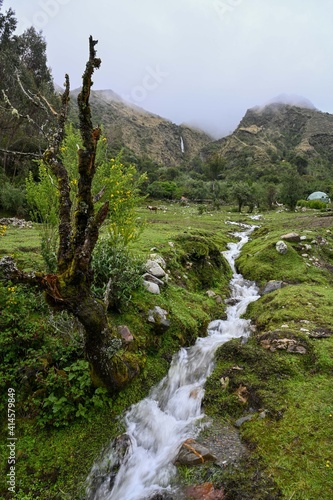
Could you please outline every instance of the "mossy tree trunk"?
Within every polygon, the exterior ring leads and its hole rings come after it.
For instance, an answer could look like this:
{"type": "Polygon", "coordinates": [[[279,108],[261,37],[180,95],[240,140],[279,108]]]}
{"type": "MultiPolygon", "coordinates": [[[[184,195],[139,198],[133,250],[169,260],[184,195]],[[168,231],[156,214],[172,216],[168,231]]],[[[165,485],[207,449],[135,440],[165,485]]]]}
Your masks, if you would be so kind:
{"type": "Polygon", "coordinates": [[[57,179],[59,194],[59,243],[56,274],[28,273],[19,270],[9,256],[0,260],[3,274],[12,281],[36,285],[46,293],[47,302],[54,310],[66,310],[73,314],[83,325],[85,332],[85,352],[90,365],[92,379],[95,385],[104,385],[111,391],[118,390],[138,372],[138,366],[121,351],[122,342],[110,324],[105,304],[92,296],[91,289],[93,276],[91,264],[92,254],[98,238],[100,229],[107,216],[109,205],[107,200],[96,212],[92,192],[92,183],[96,170],[95,161],[97,144],[101,133],[100,127],[93,127],[89,102],[93,71],[99,68],[101,61],[96,56],[95,46],[97,42],[89,37],[89,58],[82,79],[82,89],[78,96],[80,129],[83,145],[78,151],[78,167],[79,177],[74,219],[71,219],[70,183],[67,171],[60,158],[60,147],[63,140],[69,100],[69,76],[65,76],[65,90],[62,96],[62,105],[58,117],[57,129],[48,148],[43,155],[43,159],[57,179]]]}

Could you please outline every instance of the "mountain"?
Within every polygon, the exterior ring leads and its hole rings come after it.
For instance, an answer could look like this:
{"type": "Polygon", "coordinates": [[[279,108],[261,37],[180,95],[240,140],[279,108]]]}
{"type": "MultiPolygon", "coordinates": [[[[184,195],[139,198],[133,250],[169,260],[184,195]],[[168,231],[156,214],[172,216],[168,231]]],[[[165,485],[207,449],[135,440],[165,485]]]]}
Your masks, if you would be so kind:
{"type": "Polygon", "coordinates": [[[225,160],[227,170],[237,166],[248,166],[259,169],[258,175],[260,176],[260,165],[263,173],[267,165],[285,160],[290,161],[300,159],[306,164],[316,163],[320,160],[328,163],[333,161],[333,115],[317,110],[310,101],[303,98],[292,96],[279,96],[264,106],[257,106],[247,110],[238,126],[233,133],[204,147],[201,153],[201,157],[204,161],[217,154],[225,160]]]}
{"type": "MultiPolygon", "coordinates": [[[[162,165],[169,166],[176,166],[188,161],[195,157],[205,145],[211,142],[213,138],[204,132],[185,125],[177,125],[157,115],[150,113],[139,107],[128,103],[111,90],[99,90],[91,92],[90,102],[94,123],[102,124],[104,134],[112,146],[129,148],[137,157],[147,157],[162,165]]],[[[71,106],[71,118],[75,123],[77,119],[77,113],[76,106],[71,106]]],[[[77,89],[71,92],[72,102],[75,102],[80,89],[77,89]]]]}

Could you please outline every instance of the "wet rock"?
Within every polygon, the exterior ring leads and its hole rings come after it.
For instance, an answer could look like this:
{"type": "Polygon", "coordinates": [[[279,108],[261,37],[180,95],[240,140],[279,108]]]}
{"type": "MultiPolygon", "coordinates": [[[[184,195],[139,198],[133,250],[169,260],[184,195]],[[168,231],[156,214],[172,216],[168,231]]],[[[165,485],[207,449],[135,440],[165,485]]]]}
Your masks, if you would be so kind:
{"type": "Polygon", "coordinates": [[[285,242],[281,240],[276,243],[276,249],[278,253],[282,254],[286,254],[288,250],[288,248],[285,242]]]}
{"type": "Polygon", "coordinates": [[[193,439],[187,439],[182,445],[175,461],[175,465],[196,465],[205,463],[211,461],[215,461],[217,460],[216,456],[211,453],[207,448],[197,442],[193,439]]]}
{"type": "Polygon", "coordinates": [[[223,489],[219,490],[215,489],[212,483],[203,483],[205,484],[193,486],[186,488],[185,493],[186,497],[192,500],[222,500],[225,498],[223,489]]]}
{"type": "Polygon", "coordinates": [[[149,498],[149,500],[178,500],[175,497],[170,495],[171,494],[163,493],[158,493],[149,498]]]}
{"type": "Polygon", "coordinates": [[[143,285],[147,290],[149,292],[153,294],[160,294],[160,289],[158,285],[152,282],[148,281],[143,281],[143,285]]]}
{"type": "Polygon", "coordinates": [[[111,491],[114,485],[114,482],[121,465],[128,457],[131,451],[131,440],[128,434],[124,433],[113,440],[109,447],[104,452],[100,460],[95,463],[88,479],[88,489],[87,500],[94,500],[96,497],[96,493],[102,484],[107,481],[108,484],[106,488],[111,491]]]}
{"type": "Polygon", "coordinates": [[[170,322],[167,318],[168,312],[160,307],[155,305],[154,309],[148,311],[148,322],[154,324],[155,328],[158,332],[159,333],[166,331],[170,326],[170,322]]]}
{"type": "Polygon", "coordinates": [[[207,292],[206,290],[206,294],[209,298],[213,298],[216,297],[216,293],[214,291],[210,290],[208,290],[207,292]]]}
{"type": "Polygon", "coordinates": [[[297,242],[301,241],[301,238],[299,234],[294,232],[293,232],[286,234],[282,236],[281,235],[281,239],[286,241],[293,242],[297,242]]]}
{"type": "Polygon", "coordinates": [[[158,278],[162,278],[164,277],[166,273],[165,272],[158,262],[157,262],[153,260],[149,259],[146,263],[145,267],[147,272],[152,275],[158,278]]]}

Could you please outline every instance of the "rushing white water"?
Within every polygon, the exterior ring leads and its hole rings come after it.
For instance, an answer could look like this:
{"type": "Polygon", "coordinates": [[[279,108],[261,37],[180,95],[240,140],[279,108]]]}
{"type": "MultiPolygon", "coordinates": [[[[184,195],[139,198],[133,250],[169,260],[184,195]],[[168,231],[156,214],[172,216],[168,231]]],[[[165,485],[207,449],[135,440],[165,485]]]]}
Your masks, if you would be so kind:
{"type": "MultiPolygon", "coordinates": [[[[167,376],[151,390],[149,396],[130,408],[125,417],[126,433],[130,439],[130,445],[110,491],[110,478],[105,479],[96,491],[87,492],[90,500],[147,500],[152,495],[162,491],[170,491],[170,481],[177,471],[173,463],[183,442],[190,437],[195,437],[198,433],[198,421],[204,417],[201,408],[201,403],[204,393],[204,384],[213,367],[214,355],[218,347],[232,338],[248,336],[250,329],[250,321],[240,318],[250,302],[254,301],[259,297],[256,285],[244,279],[235,269],[235,261],[255,226],[243,226],[245,231],[234,233],[240,240],[236,243],[229,243],[228,249],[224,254],[231,267],[233,275],[230,285],[231,293],[226,320],[216,320],[210,323],[207,337],[198,338],[194,346],[182,349],[174,356],[167,376]]],[[[113,450],[109,449],[101,464],[95,464],[89,476],[96,475],[96,470],[115,460],[113,450]]]]}
{"type": "Polygon", "coordinates": [[[180,140],[180,144],[182,154],[183,153],[185,152],[184,141],[183,142],[183,138],[181,135],[180,140]]]}

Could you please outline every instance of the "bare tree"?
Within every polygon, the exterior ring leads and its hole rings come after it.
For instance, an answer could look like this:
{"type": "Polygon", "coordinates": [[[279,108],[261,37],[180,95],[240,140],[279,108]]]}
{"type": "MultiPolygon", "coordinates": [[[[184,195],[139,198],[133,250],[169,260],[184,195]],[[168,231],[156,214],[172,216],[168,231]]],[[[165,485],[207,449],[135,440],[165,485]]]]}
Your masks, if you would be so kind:
{"type": "Polygon", "coordinates": [[[96,170],[95,161],[97,144],[101,133],[99,126],[93,127],[89,102],[93,72],[100,67],[101,61],[96,55],[95,46],[98,42],[89,37],[89,56],[82,79],[82,89],[78,96],[79,121],[83,147],[78,150],[78,167],[79,177],[74,220],[71,220],[71,210],[70,187],[68,173],[61,160],[60,147],[64,137],[68,108],[70,87],[68,74],[65,78],[65,88],[62,98],[61,110],[57,115],[57,128],[43,156],[44,161],[58,181],[59,199],[59,243],[56,274],[46,274],[19,270],[13,259],[7,255],[0,260],[0,270],[5,279],[37,286],[45,292],[47,303],[55,310],[67,310],[75,316],[83,326],[85,331],[85,353],[90,365],[92,379],[95,385],[103,385],[112,391],[118,390],[139,372],[138,364],[131,355],[122,349],[122,342],[114,328],[110,324],[105,304],[92,295],[91,288],[93,277],[91,262],[93,251],[98,239],[100,229],[108,214],[109,205],[108,200],[96,211],[92,191],[92,183],[96,170]]]}

